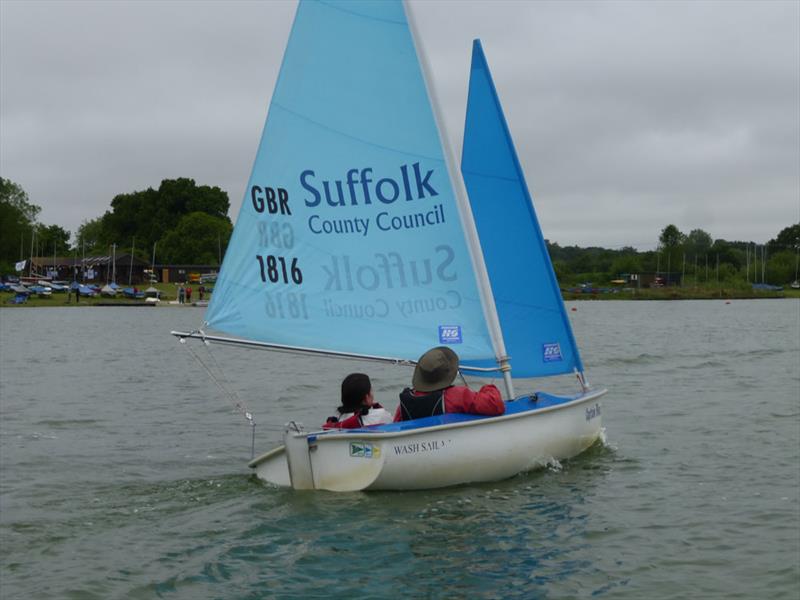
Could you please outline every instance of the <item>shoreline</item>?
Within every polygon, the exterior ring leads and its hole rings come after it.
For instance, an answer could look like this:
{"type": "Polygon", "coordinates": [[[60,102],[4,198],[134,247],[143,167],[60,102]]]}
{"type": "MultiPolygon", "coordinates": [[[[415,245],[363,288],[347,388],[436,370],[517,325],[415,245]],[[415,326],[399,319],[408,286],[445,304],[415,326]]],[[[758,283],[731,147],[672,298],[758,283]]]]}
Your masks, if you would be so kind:
{"type": "MultiPolygon", "coordinates": [[[[562,292],[563,301],[671,301],[694,300],[729,300],[780,299],[800,299],[800,290],[789,289],[778,292],[749,292],[745,290],[683,290],[677,289],[650,289],[627,292],[585,293],[562,292]]],[[[67,302],[67,297],[60,294],[46,298],[34,297],[21,304],[12,304],[8,301],[14,297],[14,293],[4,292],[0,294],[0,308],[15,308],[118,307],[138,308],[143,307],[162,307],[205,308],[208,304],[198,306],[196,302],[178,304],[170,300],[163,300],[158,303],[135,302],[128,298],[86,298],[77,303],[74,298],[67,302]]]]}
{"type": "Polygon", "coordinates": [[[655,290],[649,289],[630,292],[588,293],[582,293],[562,292],[562,297],[565,301],[598,300],[618,301],[622,300],[635,301],[646,301],[650,300],[663,301],[696,300],[735,300],[770,299],[783,299],[800,298],[800,290],[766,291],[752,291],[735,289],[709,290],[683,290],[676,288],[672,289],[655,290]]]}

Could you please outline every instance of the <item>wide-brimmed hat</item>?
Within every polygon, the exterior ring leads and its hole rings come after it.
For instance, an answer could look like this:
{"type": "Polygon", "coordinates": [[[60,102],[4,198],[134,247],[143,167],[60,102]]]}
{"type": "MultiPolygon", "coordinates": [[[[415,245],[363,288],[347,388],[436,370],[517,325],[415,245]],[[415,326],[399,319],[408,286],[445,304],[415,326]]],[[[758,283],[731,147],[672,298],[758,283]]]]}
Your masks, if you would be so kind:
{"type": "Polygon", "coordinates": [[[458,355],[448,347],[434,347],[419,358],[413,375],[412,384],[414,389],[421,392],[429,392],[445,388],[452,384],[458,371],[458,355]]]}

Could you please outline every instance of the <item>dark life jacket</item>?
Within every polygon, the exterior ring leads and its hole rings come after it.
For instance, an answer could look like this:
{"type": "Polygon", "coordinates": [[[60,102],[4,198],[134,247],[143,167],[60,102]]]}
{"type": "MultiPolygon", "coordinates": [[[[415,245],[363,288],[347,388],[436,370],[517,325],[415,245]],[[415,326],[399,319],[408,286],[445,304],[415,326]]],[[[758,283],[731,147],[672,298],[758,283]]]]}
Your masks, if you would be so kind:
{"type": "Polygon", "coordinates": [[[402,420],[410,420],[443,414],[445,413],[444,398],[444,390],[438,390],[422,396],[415,395],[410,388],[406,388],[399,394],[402,420]]]}

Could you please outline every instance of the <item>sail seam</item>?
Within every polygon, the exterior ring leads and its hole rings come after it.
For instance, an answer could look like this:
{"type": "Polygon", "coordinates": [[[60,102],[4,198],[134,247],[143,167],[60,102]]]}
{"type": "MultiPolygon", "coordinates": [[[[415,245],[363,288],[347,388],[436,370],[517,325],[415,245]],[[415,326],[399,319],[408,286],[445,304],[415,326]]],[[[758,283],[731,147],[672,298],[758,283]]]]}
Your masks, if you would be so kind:
{"type": "Polygon", "coordinates": [[[324,0],[317,0],[320,4],[337,11],[362,18],[385,23],[402,26],[406,24],[404,22],[388,19],[384,19],[350,10],[344,8],[340,6],[334,5],[324,0]]]}
{"type": "Polygon", "coordinates": [[[375,143],[353,135],[310,118],[302,114],[292,110],[283,105],[278,102],[273,101],[270,107],[276,107],[307,122],[317,126],[325,130],[372,147],[397,153],[406,156],[414,158],[421,158],[441,164],[447,163],[442,158],[424,154],[414,151],[408,151],[375,143]]]}

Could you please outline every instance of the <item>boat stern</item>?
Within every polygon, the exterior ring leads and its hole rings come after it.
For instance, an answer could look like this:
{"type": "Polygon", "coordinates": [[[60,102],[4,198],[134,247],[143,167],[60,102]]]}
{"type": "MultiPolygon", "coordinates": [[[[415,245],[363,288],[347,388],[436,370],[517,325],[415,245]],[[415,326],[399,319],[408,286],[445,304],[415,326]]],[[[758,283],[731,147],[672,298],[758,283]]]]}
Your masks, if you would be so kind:
{"type": "Polygon", "coordinates": [[[296,490],[319,489],[334,491],[356,491],[368,488],[379,476],[384,465],[385,453],[380,441],[363,439],[356,434],[336,431],[324,432],[305,432],[300,424],[292,422],[287,424],[284,436],[284,445],[253,459],[249,464],[259,479],[283,487],[291,487],[296,490]],[[320,438],[324,438],[324,451],[319,451],[320,438]]]}

